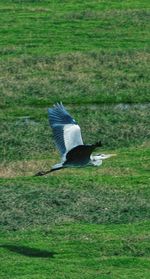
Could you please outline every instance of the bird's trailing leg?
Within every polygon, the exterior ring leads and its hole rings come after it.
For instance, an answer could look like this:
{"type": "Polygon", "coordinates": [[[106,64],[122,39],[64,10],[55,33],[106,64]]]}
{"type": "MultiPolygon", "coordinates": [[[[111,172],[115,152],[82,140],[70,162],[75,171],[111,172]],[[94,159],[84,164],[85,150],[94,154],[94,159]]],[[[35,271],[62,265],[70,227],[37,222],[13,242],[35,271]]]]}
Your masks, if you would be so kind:
{"type": "Polygon", "coordinates": [[[34,176],[41,176],[46,175],[54,171],[62,169],[63,167],[62,163],[61,163],[54,165],[50,170],[43,172],[45,171],[41,171],[35,174],[34,176]]]}
{"type": "Polygon", "coordinates": [[[47,174],[51,172],[53,170],[48,170],[50,171],[47,171],[43,172],[45,171],[40,171],[33,176],[42,176],[47,174]]]}

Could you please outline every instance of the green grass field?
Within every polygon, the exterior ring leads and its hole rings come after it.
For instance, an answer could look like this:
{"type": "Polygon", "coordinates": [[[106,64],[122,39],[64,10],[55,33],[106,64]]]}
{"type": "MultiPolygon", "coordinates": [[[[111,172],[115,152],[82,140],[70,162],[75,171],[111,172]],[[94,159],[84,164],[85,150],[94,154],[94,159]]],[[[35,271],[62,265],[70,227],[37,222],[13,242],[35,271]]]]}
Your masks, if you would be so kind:
{"type": "Polygon", "coordinates": [[[0,0],[0,31],[1,35],[0,50],[1,107],[0,116],[1,131],[0,160],[0,254],[1,258],[0,269],[0,278],[5,279],[130,279],[149,279],[150,269],[150,197],[150,106],[149,79],[150,73],[149,36],[149,27],[150,6],[149,1],[132,0],[124,1],[89,1],[11,0],[0,0]],[[97,152],[116,153],[117,156],[105,161],[100,168],[66,169],[41,178],[32,176],[40,170],[48,169],[59,160],[59,155],[55,147],[47,117],[47,108],[61,100],[80,125],[85,143],[93,143],[101,140],[104,146],[97,152]]]}

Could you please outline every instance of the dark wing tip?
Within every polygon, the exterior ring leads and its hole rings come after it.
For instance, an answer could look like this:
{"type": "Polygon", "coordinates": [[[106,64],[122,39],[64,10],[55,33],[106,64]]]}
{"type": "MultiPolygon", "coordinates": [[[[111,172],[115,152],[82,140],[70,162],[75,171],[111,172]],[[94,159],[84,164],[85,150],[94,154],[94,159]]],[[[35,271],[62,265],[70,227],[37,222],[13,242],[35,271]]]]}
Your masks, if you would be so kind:
{"type": "Polygon", "coordinates": [[[65,124],[63,125],[68,124],[77,124],[77,123],[68,112],[63,105],[61,101],[60,103],[56,103],[52,108],[48,108],[48,115],[50,123],[50,124],[54,123],[52,124],[65,124]]]}

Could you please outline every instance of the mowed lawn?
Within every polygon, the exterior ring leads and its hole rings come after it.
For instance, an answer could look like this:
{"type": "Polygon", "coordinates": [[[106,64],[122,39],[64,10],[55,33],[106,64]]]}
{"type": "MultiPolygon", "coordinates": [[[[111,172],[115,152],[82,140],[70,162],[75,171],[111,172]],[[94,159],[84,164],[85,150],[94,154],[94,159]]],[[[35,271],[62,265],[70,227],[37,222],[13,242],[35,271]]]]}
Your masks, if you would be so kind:
{"type": "Polygon", "coordinates": [[[5,279],[83,279],[149,279],[150,269],[150,197],[150,121],[149,64],[150,60],[149,49],[149,30],[150,6],[149,1],[80,1],[0,0],[1,41],[0,46],[0,85],[1,89],[0,112],[1,135],[0,182],[0,278],[5,279]],[[103,144],[102,148],[97,150],[97,153],[114,153],[118,156],[106,160],[100,168],[70,169],[62,170],[43,177],[33,177],[38,170],[47,170],[60,159],[53,140],[47,117],[47,108],[61,100],[81,127],[84,143],[93,143],[101,140],[103,144]]]}

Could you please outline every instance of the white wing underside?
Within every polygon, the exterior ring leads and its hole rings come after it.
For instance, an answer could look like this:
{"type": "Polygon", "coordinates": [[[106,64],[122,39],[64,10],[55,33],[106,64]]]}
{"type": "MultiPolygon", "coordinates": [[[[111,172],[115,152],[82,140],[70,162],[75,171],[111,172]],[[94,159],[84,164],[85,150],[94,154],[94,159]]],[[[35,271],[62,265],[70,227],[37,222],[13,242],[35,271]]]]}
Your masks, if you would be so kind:
{"type": "Polygon", "coordinates": [[[63,161],[65,160],[66,156],[67,153],[73,148],[79,145],[83,145],[83,143],[81,135],[81,131],[79,126],[77,123],[66,110],[64,106],[63,106],[61,102],[60,104],[56,104],[53,108],[49,108],[48,111],[48,116],[50,125],[52,129],[56,145],[61,154],[62,160],[63,161]]]}
{"type": "Polygon", "coordinates": [[[68,152],[73,148],[79,145],[83,145],[83,141],[81,135],[81,131],[79,125],[71,124],[68,124],[64,125],[64,141],[66,149],[66,153],[63,155],[63,159],[67,153],[68,152]]]}

